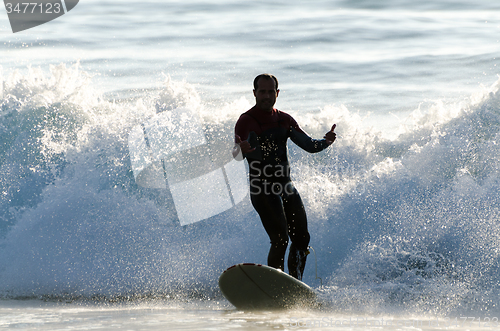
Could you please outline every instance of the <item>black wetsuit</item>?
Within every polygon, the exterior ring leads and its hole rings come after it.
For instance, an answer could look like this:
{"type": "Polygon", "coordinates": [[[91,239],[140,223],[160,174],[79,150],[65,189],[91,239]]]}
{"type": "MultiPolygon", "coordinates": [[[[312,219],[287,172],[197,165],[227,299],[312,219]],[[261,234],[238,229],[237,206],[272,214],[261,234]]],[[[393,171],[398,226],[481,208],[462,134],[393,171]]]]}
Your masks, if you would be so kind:
{"type": "Polygon", "coordinates": [[[323,139],[319,140],[313,139],[300,129],[296,121],[288,114],[274,109],[272,113],[267,113],[256,107],[254,107],[240,116],[235,128],[235,133],[243,140],[248,140],[251,146],[257,148],[252,152],[245,155],[249,164],[249,171],[251,202],[258,213],[271,242],[271,246],[268,257],[268,265],[277,268],[284,270],[284,259],[289,237],[292,241],[288,261],[289,274],[301,280],[304,268],[310,236],[308,231],[306,213],[301,199],[290,178],[290,171],[287,152],[287,139],[289,138],[300,147],[309,152],[313,153],[321,151],[328,147],[328,143],[323,139]]]}

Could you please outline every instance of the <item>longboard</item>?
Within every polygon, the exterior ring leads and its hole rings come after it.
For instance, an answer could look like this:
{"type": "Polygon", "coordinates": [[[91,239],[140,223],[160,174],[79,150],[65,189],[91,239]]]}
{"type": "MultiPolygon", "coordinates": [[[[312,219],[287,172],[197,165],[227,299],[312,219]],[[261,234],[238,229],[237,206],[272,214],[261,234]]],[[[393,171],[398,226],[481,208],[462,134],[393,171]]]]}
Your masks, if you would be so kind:
{"type": "Polygon", "coordinates": [[[316,303],[316,293],[306,284],[292,277],[280,270],[265,265],[250,263],[242,263],[233,266],[224,271],[219,278],[219,286],[224,297],[237,308],[242,310],[284,309],[302,306],[314,306],[316,303]]]}

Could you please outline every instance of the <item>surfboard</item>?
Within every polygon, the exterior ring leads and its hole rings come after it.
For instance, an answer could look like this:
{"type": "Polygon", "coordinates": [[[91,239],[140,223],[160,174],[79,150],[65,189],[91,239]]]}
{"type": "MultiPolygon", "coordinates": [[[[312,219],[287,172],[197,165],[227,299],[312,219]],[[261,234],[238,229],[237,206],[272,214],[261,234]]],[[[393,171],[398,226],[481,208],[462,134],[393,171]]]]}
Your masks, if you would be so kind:
{"type": "Polygon", "coordinates": [[[237,308],[241,310],[260,310],[285,309],[304,306],[312,307],[317,304],[316,295],[313,289],[304,283],[294,278],[280,270],[265,265],[250,263],[242,263],[230,267],[222,273],[219,279],[219,286],[222,293],[227,300],[237,308]]]}

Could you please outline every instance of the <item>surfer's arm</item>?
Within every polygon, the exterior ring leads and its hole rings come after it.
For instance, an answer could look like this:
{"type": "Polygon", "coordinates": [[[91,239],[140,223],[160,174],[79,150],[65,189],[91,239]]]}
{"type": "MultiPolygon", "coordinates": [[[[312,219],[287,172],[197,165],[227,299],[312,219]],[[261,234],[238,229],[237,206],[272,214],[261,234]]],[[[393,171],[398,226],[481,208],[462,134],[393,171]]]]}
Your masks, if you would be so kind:
{"type": "Polygon", "coordinates": [[[307,133],[302,130],[295,119],[291,116],[285,113],[281,113],[287,117],[289,128],[289,135],[292,141],[297,145],[306,151],[310,153],[314,153],[319,152],[323,150],[333,143],[336,137],[336,135],[333,131],[336,125],[334,125],[330,131],[324,135],[324,139],[314,139],[310,137],[307,133]]]}
{"type": "Polygon", "coordinates": [[[306,151],[310,153],[314,153],[319,152],[327,148],[331,143],[326,139],[314,139],[301,130],[299,132],[295,127],[290,127],[290,137],[293,142],[300,147],[306,151]]]}
{"type": "Polygon", "coordinates": [[[336,125],[334,124],[329,132],[325,133],[324,139],[314,139],[312,138],[300,128],[296,121],[291,117],[290,136],[291,140],[300,147],[310,153],[314,153],[322,151],[334,142],[336,138],[336,134],[334,132],[336,125]]]}
{"type": "Polygon", "coordinates": [[[250,145],[249,141],[250,131],[255,131],[253,127],[254,126],[254,122],[250,116],[243,116],[246,114],[242,114],[238,120],[235,126],[235,145],[232,152],[234,158],[240,160],[244,158],[246,154],[252,153],[256,149],[250,145]],[[241,157],[239,155],[242,153],[241,157]]]}

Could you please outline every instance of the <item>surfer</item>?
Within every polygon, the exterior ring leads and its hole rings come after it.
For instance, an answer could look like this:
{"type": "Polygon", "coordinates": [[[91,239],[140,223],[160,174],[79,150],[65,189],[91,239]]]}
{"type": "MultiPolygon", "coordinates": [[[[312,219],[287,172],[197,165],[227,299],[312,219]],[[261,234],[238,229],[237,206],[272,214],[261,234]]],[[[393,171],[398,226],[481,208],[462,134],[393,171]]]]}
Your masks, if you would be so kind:
{"type": "Polygon", "coordinates": [[[284,271],[284,260],[289,238],[291,243],[288,261],[289,275],[301,280],[305,266],[310,238],[307,226],[307,218],[301,198],[290,178],[290,169],[287,154],[287,139],[289,138],[301,148],[311,153],[322,151],[336,140],[335,125],[325,134],[324,139],[313,139],[304,132],[290,115],[273,108],[279,93],[277,77],[269,74],[261,74],[254,79],[254,88],[253,92],[256,100],[255,106],[241,115],[235,126],[235,147],[233,151],[233,156],[243,155],[247,159],[249,166],[250,196],[252,204],[259,215],[271,242],[271,246],[268,257],[268,265],[284,271]]]}

